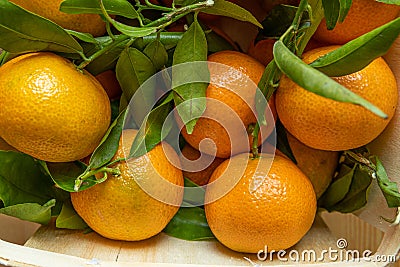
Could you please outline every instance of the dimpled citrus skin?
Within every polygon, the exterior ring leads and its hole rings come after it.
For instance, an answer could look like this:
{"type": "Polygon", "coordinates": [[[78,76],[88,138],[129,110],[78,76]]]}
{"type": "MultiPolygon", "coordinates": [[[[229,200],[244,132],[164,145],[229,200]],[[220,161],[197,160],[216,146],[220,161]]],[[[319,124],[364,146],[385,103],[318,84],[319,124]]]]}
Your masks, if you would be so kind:
{"type": "Polygon", "coordinates": [[[222,163],[214,172],[209,181],[205,197],[206,204],[205,209],[206,217],[211,230],[219,241],[232,250],[249,253],[256,253],[268,246],[268,251],[286,249],[297,243],[310,229],[314,220],[316,212],[316,197],[311,183],[308,179],[292,161],[280,156],[271,157],[262,154],[260,158],[254,159],[249,159],[249,154],[239,154],[222,163]],[[245,169],[237,183],[227,194],[215,201],[211,202],[221,190],[226,190],[222,184],[211,188],[210,184],[222,177],[227,168],[235,168],[227,174],[233,178],[232,173],[239,175],[241,169],[245,169]],[[242,164],[243,160],[247,161],[247,166],[242,164]],[[228,167],[228,163],[234,166],[228,167]]]}
{"type": "Polygon", "coordinates": [[[324,18],[314,34],[314,38],[322,42],[325,42],[329,44],[343,44],[364,34],[394,19],[398,16],[400,9],[399,5],[381,3],[375,0],[353,0],[352,5],[343,23],[338,22],[333,30],[328,30],[326,26],[326,22],[324,18]]]}
{"type": "MultiPolygon", "coordinates": [[[[265,67],[260,62],[245,54],[234,51],[220,51],[209,56],[210,84],[206,91],[207,102],[206,109],[201,118],[197,122],[192,133],[188,134],[185,126],[182,130],[182,134],[186,141],[193,147],[205,153],[213,155],[214,151],[213,147],[200,147],[200,142],[207,138],[211,139],[216,145],[216,156],[222,158],[228,158],[231,154],[235,154],[249,151],[249,143],[244,140],[238,144],[233,145],[231,140],[238,140],[243,137],[242,134],[246,137],[247,133],[243,133],[250,124],[256,122],[255,111],[253,110],[255,106],[255,96],[257,85],[263,73],[265,67]],[[223,64],[229,68],[214,64],[212,62],[223,64]],[[227,125],[232,127],[228,135],[227,125]],[[224,104],[217,104],[213,99],[224,104]]],[[[271,126],[273,121],[270,114],[266,114],[271,126]]],[[[273,112],[275,111],[273,105],[274,101],[270,101],[270,107],[273,112]]],[[[272,128],[268,130],[264,129],[267,135],[271,132],[272,128]]],[[[177,121],[181,126],[182,124],[178,117],[177,121]]],[[[268,136],[263,136],[264,139],[268,136]]]]}
{"type": "Polygon", "coordinates": [[[99,15],[95,14],[69,14],[59,11],[60,5],[64,0],[52,0],[48,1],[44,0],[12,0],[10,1],[22,7],[27,10],[36,14],[44,17],[54,22],[64,28],[72,30],[91,34],[96,37],[104,35],[106,31],[106,27],[104,22],[99,15]]]}
{"type": "Polygon", "coordinates": [[[109,126],[111,113],[110,103],[106,93],[99,83],[86,71],[81,72],[69,61],[52,53],[42,52],[22,55],[4,64],[0,69],[0,130],[0,136],[8,143],[17,149],[41,160],[55,162],[62,162],[78,160],[90,154],[96,148],[109,126]]]}
{"type": "MultiPolygon", "coordinates": [[[[382,58],[377,58],[365,68],[357,72],[344,76],[332,78],[345,87],[369,101],[378,107],[388,115],[388,119],[381,118],[360,106],[331,100],[310,92],[302,88],[285,76],[281,79],[279,88],[276,93],[276,107],[278,115],[286,129],[301,142],[308,146],[316,149],[337,151],[357,148],[370,142],[382,132],[393,116],[397,103],[398,92],[395,78],[391,70],[382,58]]],[[[310,63],[319,57],[338,47],[331,46],[314,49],[304,54],[303,59],[306,63],[310,63]]]]}
{"type": "MultiPolygon", "coordinates": [[[[124,161],[114,164],[112,168],[118,168],[122,173],[118,176],[113,176],[109,174],[107,180],[86,190],[71,194],[71,201],[76,211],[91,228],[102,236],[115,240],[136,241],[149,238],[162,231],[178,210],[183,197],[183,176],[181,170],[171,164],[167,159],[171,157],[178,161],[178,156],[170,146],[165,143],[164,152],[162,145],[158,144],[151,151],[140,157],[130,159],[128,164],[124,161]],[[135,179],[144,183],[152,183],[152,188],[156,190],[174,202],[174,205],[164,203],[147,194],[138,184],[135,179]],[[164,187],[154,181],[154,170],[165,180],[181,187],[172,189],[164,187]]],[[[125,158],[138,131],[129,129],[123,131],[118,150],[113,159],[125,158]]]]}

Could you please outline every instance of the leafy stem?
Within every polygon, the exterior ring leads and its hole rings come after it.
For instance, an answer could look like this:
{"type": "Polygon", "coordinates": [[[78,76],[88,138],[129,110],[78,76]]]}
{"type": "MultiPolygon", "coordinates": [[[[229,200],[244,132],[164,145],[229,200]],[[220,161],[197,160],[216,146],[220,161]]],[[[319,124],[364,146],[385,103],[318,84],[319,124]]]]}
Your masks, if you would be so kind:
{"type": "MultiPolygon", "coordinates": [[[[324,15],[322,7],[322,0],[301,0],[298,8],[292,23],[280,38],[281,41],[293,52],[297,52],[296,54],[300,57],[312,35],[313,35],[324,15]],[[309,14],[311,22],[310,26],[306,28],[304,33],[300,35],[298,34],[300,30],[300,21],[306,12],[309,14]]],[[[258,85],[267,102],[278,87],[280,78],[282,74],[273,59],[267,66],[261,79],[258,85]]],[[[259,122],[265,123],[264,112],[266,111],[257,109],[259,119],[254,128],[252,135],[253,137],[258,135],[260,128],[259,122]]],[[[253,138],[251,149],[254,157],[258,157],[258,138],[253,138]]],[[[261,101],[256,99],[256,103],[260,103],[261,101]]]]}
{"type": "Polygon", "coordinates": [[[81,55],[84,61],[78,65],[77,69],[83,69],[95,59],[104,54],[112,50],[117,46],[123,42],[130,39],[131,37],[122,34],[115,37],[111,43],[105,46],[99,50],[95,52],[95,53],[88,57],[84,56],[83,54],[81,55]]]}

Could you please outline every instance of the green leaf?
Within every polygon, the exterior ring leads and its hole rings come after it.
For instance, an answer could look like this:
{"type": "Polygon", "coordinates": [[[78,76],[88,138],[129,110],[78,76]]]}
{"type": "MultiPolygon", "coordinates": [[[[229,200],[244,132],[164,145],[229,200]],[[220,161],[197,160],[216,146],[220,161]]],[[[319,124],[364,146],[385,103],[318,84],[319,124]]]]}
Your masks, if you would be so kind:
{"type": "MultiPolygon", "coordinates": [[[[36,202],[39,206],[43,206],[51,200],[56,198],[56,204],[51,211],[51,215],[58,215],[62,202],[68,197],[68,193],[56,187],[55,186],[50,176],[44,172],[42,166],[43,162],[35,159],[28,155],[19,152],[11,151],[0,151],[0,202],[2,202],[5,207],[14,206],[19,204],[32,203],[32,205],[36,202]]],[[[22,206],[16,206],[19,207],[25,208],[22,206]]]]}
{"type": "Polygon", "coordinates": [[[37,51],[49,51],[69,53],[78,53],[84,51],[76,40],[61,27],[47,19],[44,18],[27,11],[7,0],[0,0],[0,48],[12,53],[17,53],[37,51]]]}
{"type": "Polygon", "coordinates": [[[92,35],[88,33],[84,33],[71,30],[65,29],[69,34],[75,37],[84,42],[88,43],[92,43],[97,45],[98,43],[98,42],[92,35]]]}
{"type": "Polygon", "coordinates": [[[166,64],[168,60],[168,55],[166,50],[163,44],[159,40],[155,40],[150,43],[144,48],[143,52],[150,60],[153,64],[155,69],[158,70],[162,69],[166,64]]]}
{"type": "Polygon", "coordinates": [[[51,199],[55,198],[55,189],[54,184],[49,176],[42,172],[41,161],[35,159],[23,153],[11,151],[0,151],[0,198],[5,206],[27,203],[37,203],[41,205],[45,204],[51,199]]]}
{"type": "Polygon", "coordinates": [[[43,205],[36,203],[28,203],[18,204],[10,206],[0,209],[0,213],[18,218],[22,220],[33,222],[41,224],[48,224],[51,218],[51,209],[56,205],[56,199],[52,199],[43,205]]]}
{"type": "Polygon", "coordinates": [[[322,0],[324,11],[326,21],[326,25],[327,29],[332,30],[335,26],[338,20],[339,20],[340,12],[340,1],[338,0],[322,0]]]}
{"type": "Polygon", "coordinates": [[[207,42],[208,52],[210,53],[214,53],[219,51],[228,50],[235,50],[233,46],[224,38],[219,35],[215,32],[213,31],[209,31],[205,33],[205,34],[207,42]]]}
{"type": "Polygon", "coordinates": [[[207,41],[204,33],[199,23],[195,20],[184,34],[175,49],[173,57],[172,80],[172,89],[174,92],[174,99],[178,113],[182,120],[186,125],[186,129],[189,134],[192,132],[198,118],[204,113],[206,106],[206,91],[209,80],[209,73],[207,64],[205,63],[207,59],[207,41]],[[204,62],[195,64],[196,61],[204,62]]]}
{"type": "Polygon", "coordinates": [[[112,25],[118,30],[122,33],[130,37],[135,37],[133,38],[139,37],[143,37],[151,34],[156,32],[157,31],[157,27],[137,27],[126,25],[117,21],[113,20],[111,20],[112,25]]]}
{"type": "Polygon", "coordinates": [[[241,21],[249,22],[261,28],[262,28],[262,26],[257,20],[250,12],[243,8],[231,2],[224,0],[214,0],[214,5],[210,7],[201,10],[201,12],[203,12],[209,14],[224,16],[230,17],[241,21]]]}
{"type": "Polygon", "coordinates": [[[89,227],[84,221],[76,212],[73,207],[70,199],[67,199],[64,203],[62,207],[61,213],[59,215],[56,220],[56,227],[59,228],[70,229],[79,230],[88,229],[89,227]]]}
{"type": "MultiPolygon", "coordinates": [[[[51,177],[58,187],[68,192],[76,192],[74,189],[75,181],[78,176],[85,172],[86,168],[86,165],[78,161],[73,162],[53,163],[48,163],[42,162],[43,168],[46,172],[51,177]]],[[[78,190],[81,191],[91,187],[98,183],[97,179],[93,176],[84,180],[82,185],[78,190]]]]}
{"type": "Polygon", "coordinates": [[[356,165],[355,169],[354,174],[350,188],[344,199],[334,206],[332,210],[338,211],[344,213],[348,213],[353,212],[363,207],[367,202],[369,190],[372,180],[368,171],[368,169],[363,169],[361,165],[356,165]]]}
{"type": "MultiPolygon", "coordinates": [[[[78,14],[87,13],[102,14],[101,8],[98,0],[66,0],[61,2],[60,9],[63,12],[71,14],[78,14]]],[[[134,19],[138,18],[138,13],[130,3],[126,0],[103,0],[103,3],[108,14],[122,16],[127,18],[134,19]]]]}
{"type": "Polygon", "coordinates": [[[90,51],[85,51],[86,55],[91,55],[106,46],[110,46],[111,47],[107,52],[102,54],[98,57],[93,60],[86,68],[88,71],[94,75],[96,75],[106,70],[113,69],[115,66],[122,52],[126,47],[126,46],[130,39],[126,39],[124,35],[117,35],[115,43],[109,36],[99,37],[95,39],[100,43],[100,46],[93,46],[91,43],[93,49],[90,51]],[[119,39],[125,39],[121,43],[119,39]]]}
{"type": "Polygon", "coordinates": [[[320,198],[318,201],[318,205],[329,210],[331,210],[334,205],[338,203],[345,198],[350,189],[352,182],[355,170],[355,166],[352,168],[348,166],[343,164],[341,165],[339,174],[320,198]]]}
{"type": "Polygon", "coordinates": [[[169,114],[173,108],[172,95],[170,94],[165,101],[151,111],[144,120],[134,140],[130,151],[129,158],[134,157],[139,157],[145,154],[149,151],[166,137],[168,133],[171,129],[174,122],[166,120],[169,114]]]}
{"type": "Polygon", "coordinates": [[[392,208],[396,207],[400,207],[400,195],[397,183],[390,180],[382,163],[379,159],[379,158],[375,156],[374,158],[376,163],[376,169],[377,181],[380,188],[385,198],[388,205],[388,207],[392,208]]]}
{"type": "Polygon", "coordinates": [[[124,110],[111,125],[105,134],[99,145],[97,147],[92,154],[90,158],[89,164],[89,168],[96,169],[101,167],[109,162],[113,158],[115,154],[118,149],[120,137],[121,136],[126,114],[126,110],[124,110]]]}
{"type": "Polygon", "coordinates": [[[169,235],[178,238],[191,241],[196,240],[205,240],[214,239],[214,236],[211,231],[207,223],[205,215],[204,209],[197,207],[181,207],[177,213],[169,223],[163,231],[164,232],[169,235]]]}
{"type": "Polygon", "coordinates": [[[140,86],[152,76],[156,73],[156,69],[150,59],[136,48],[129,47],[122,52],[118,60],[116,67],[116,75],[119,83],[120,83],[123,94],[120,99],[125,101],[121,103],[120,109],[127,107],[123,104],[124,102],[126,106],[130,101],[134,101],[131,106],[136,110],[132,110],[136,124],[140,125],[145,117],[147,116],[147,111],[145,107],[153,106],[155,95],[154,97],[155,86],[151,82],[146,84],[146,87],[135,95],[140,86]],[[136,98],[133,98],[134,94],[136,98]]]}
{"type": "Polygon", "coordinates": [[[296,83],[305,89],[310,91],[318,95],[337,101],[356,104],[362,106],[377,115],[383,118],[387,118],[387,115],[380,109],[371,103],[338,83],[324,74],[305,63],[295,55],[284,45],[282,41],[279,40],[275,42],[273,50],[275,61],[280,70],[296,83]]]}
{"type": "MultiPolygon", "coordinates": [[[[278,38],[286,32],[288,28],[292,25],[293,20],[295,17],[297,11],[297,7],[286,5],[276,5],[267,15],[261,23],[263,27],[259,32],[256,38],[256,41],[262,40],[268,38],[278,38]]],[[[302,16],[301,24],[309,23],[309,19],[308,16],[302,16]]]]}
{"type": "Polygon", "coordinates": [[[184,192],[183,202],[193,206],[200,206],[204,205],[205,190],[204,187],[201,187],[189,179],[185,177],[184,182],[185,189],[184,192]]]}
{"type": "Polygon", "coordinates": [[[349,42],[337,49],[321,57],[310,64],[313,67],[329,76],[341,76],[353,73],[362,69],[372,62],[375,59],[385,54],[389,49],[400,33],[400,18],[398,18],[361,36],[349,42]]]}
{"type": "Polygon", "coordinates": [[[340,4],[339,22],[341,22],[342,23],[346,17],[349,11],[352,4],[352,0],[339,0],[340,4]]]}

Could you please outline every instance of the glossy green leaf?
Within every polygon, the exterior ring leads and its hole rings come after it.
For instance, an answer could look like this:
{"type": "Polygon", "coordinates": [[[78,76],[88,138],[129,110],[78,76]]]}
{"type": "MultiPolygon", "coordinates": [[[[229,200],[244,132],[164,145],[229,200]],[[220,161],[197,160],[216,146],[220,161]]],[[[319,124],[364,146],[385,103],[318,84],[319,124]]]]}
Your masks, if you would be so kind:
{"type": "Polygon", "coordinates": [[[84,33],[71,30],[65,29],[69,34],[75,37],[84,42],[89,43],[98,44],[98,42],[92,35],[88,33],[84,33]]]}
{"type": "Polygon", "coordinates": [[[55,198],[55,191],[54,184],[49,176],[42,172],[41,161],[35,159],[25,154],[12,151],[0,151],[0,198],[6,207],[7,206],[26,203],[37,203],[41,205],[45,204],[51,199],[55,198]]]}
{"type": "Polygon", "coordinates": [[[210,7],[201,10],[201,12],[203,12],[209,14],[224,16],[233,18],[242,21],[249,22],[261,28],[262,28],[262,26],[258,21],[252,14],[252,13],[241,7],[231,2],[224,0],[214,0],[214,5],[210,7]]]}
{"type": "Polygon", "coordinates": [[[219,35],[213,31],[210,31],[205,33],[206,38],[207,42],[208,52],[210,53],[214,53],[219,51],[228,50],[235,50],[235,48],[224,38],[219,35]]]}
{"type": "Polygon", "coordinates": [[[92,154],[90,158],[89,164],[89,168],[96,169],[101,167],[109,162],[114,156],[118,148],[120,138],[124,124],[126,113],[124,110],[111,125],[105,134],[103,138],[97,147],[92,154]]]}
{"type": "Polygon", "coordinates": [[[181,207],[177,213],[169,223],[163,231],[164,232],[169,235],[178,238],[191,241],[198,240],[206,240],[213,239],[214,236],[209,227],[206,219],[204,209],[197,207],[181,207]]]}
{"type": "Polygon", "coordinates": [[[96,75],[106,70],[114,68],[121,54],[125,50],[126,46],[129,41],[126,37],[122,35],[118,35],[116,38],[117,42],[113,42],[111,38],[107,36],[98,38],[95,39],[102,45],[100,46],[93,46],[91,43],[91,48],[93,48],[88,51],[84,52],[89,56],[93,54],[104,47],[108,47],[108,51],[102,54],[98,57],[93,60],[90,64],[86,66],[87,70],[94,75],[96,75]]]}
{"type": "MultiPolygon", "coordinates": [[[[98,0],[64,0],[60,6],[60,11],[71,14],[78,14],[87,13],[102,14],[101,8],[98,0]]],[[[102,0],[103,3],[108,14],[122,16],[127,18],[134,19],[138,17],[138,13],[130,3],[126,0],[102,0]]]]}
{"type": "Polygon", "coordinates": [[[339,20],[340,12],[340,1],[338,0],[322,0],[324,11],[326,21],[326,25],[327,29],[332,30],[335,26],[338,20],[339,20]]]}
{"type": "Polygon", "coordinates": [[[204,205],[205,190],[204,187],[201,187],[186,177],[184,180],[184,184],[185,188],[184,193],[183,202],[194,206],[200,206],[204,205]]]}
{"type": "Polygon", "coordinates": [[[350,189],[355,171],[355,167],[352,168],[346,165],[341,165],[339,174],[323,194],[318,201],[318,206],[331,210],[333,206],[343,200],[346,196],[350,189]]]}
{"type": "MultiPolygon", "coordinates": [[[[0,202],[2,202],[5,207],[14,206],[20,204],[31,203],[40,205],[35,207],[40,211],[39,206],[43,206],[51,200],[56,198],[56,204],[51,210],[51,215],[57,215],[61,207],[63,201],[68,197],[68,193],[55,187],[55,186],[50,176],[43,171],[42,165],[42,161],[35,159],[28,155],[19,152],[11,151],[0,151],[0,202]]],[[[17,206],[16,210],[18,207],[25,208],[25,206],[17,206]]]]}
{"type": "Polygon", "coordinates": [[[151,111],[146,117],[143,122],[132,144],[130,152],[129,157],[138,157],[144,155],[165,138],[168,133],[172,127],[173,121],[167,120],[168,114],[172,111],[173,107],[172,95],[170,94],[168,98],[162,103],[151,111]]]}
{"type": "Polygon", "coordinates": [[[372,62],[376,58],[384,55],[389,49],[400,33],[400,18],[398,18],[382,26],[351,41],[337,49],[321,57],[310,64],[313,67],[329,76],[341,76],[356,72],[362,69],[372,62]]]}
{"type": "Polygon", "coordinates": [[[353,178],[351,183],[350,188],[346,195],[344,199],[335,205],[332,209],[327,210],[333,210],[338,211],[344,213],[348,213],[353,212],[363,207],[367,202],[369,190],[372,180],[368,171],[368,169],[363,169],[363,167],[359,165],[356,165],[353,178]]]}
{"type": "Polygon", "coordinates": [[[129,102],[134,101],[130,106],[133,110],[129,111],[133,113],[133,117],[135,120],[136,124],[141,125],[142,121],[147,115],[147,109],[145,107],[153,106],[154,102],[154,97],[155,85],[146,82],[146,88],[135,94],[141,85],[157,72],[150,59],[144,54],[136,48],[129,47],[122,52],[118,60],[116,67],[116,75],[122,89],[123,93],[121,97],[121,104],[120,109],[124,109],[129,102]],[[135,95],[134,99],[131,98],[135,95]]]}
{"type": "Polygon", "coordinates": [[[51,21],[27,11],[7,0],[0,0],[0,47],[9,52],[16,53],[36,51],[50,51],[72,53],[82,52],[82,48],[76,40],[61,27],[51,21]]]}
{"type": "Polygon", "coordinates": [[[64,203],[62,207],[62,209],[59,215],[56,220],[56,227],[59,228],[69,229],[80,230],[89,228],[87,224],[85,222],[76,212],[73,207],[70,199],[67,199],[64,203]]]}
{"type": "Polygon", "coordinates": [[[157,31],[157,27],[137,27],[126,25],[117,21],[113,20],[111,22],[114,27],[122,33],[130,37],[134,37],[135,38],[139,37],[143,37],[151,34],[156,32],[157,31]]]}
{"type": "MultiPolygon", "coordinates": [[[[75,162],[52,163],[48,163],[42,162],[43,168],[46,172],[53,180],[56,185],[60,188],[68,192],[76,192],[74,189],[75,181],[78,176],[85,172],[86,168],[85,164],[76,160],[75,162]]],[[[98,183],[97,179],[93,176],[84,181],[82,185],[78,190],[81,191],[93,186],[98,183]]]]}
{"type": "Polygon", "coordinates": [[[156,70],[159,70],[163,68],[166,64],[168,60],[168,55],[166,50],[164,46],[160,41],[156,39],[150,43],[144,48],[143,52],[150,60],[153,64],[156,70]]]}
{"type": "Polygon", "coordinates": [[[388,205],[388,207],[392,208],[396,207],[400,207],[400,195],[397,183],[390,180],[382,163],[379,159],[379,158],[375,156],[374,158],[376,163],[376,169],[377,181],[380,188],[385,198],[388,205]]]}
{"type": "MultiPolygon", "coordinates": [[[[267,15],[261,24],[262,24],[263,28],[259,30],[259,32],[256,38],[256,41],[262,40],[268,38],[278,38],[285,33],[287,29],[291,26],[294,19],[297,11],[297,7],[286,5],[276,5],[267,15]]],[[[302,23],[308,23],[308,18],[302,18],[302,23]]]]}
{"type": "Polygon", "coordinates": [[[340,8],[339,19],[338,21],[341,23],[343,22],[347,15],[349,11],[352,4],[352,0],[339,0],[340,4],[340,8]]]}
{"type": "Polygon", "coordinates": [[[48,224],[51,218],[51,210],[56,204],[56,199],[51,199],[46,203],[42,205],[35,203],[28,203],[18,204],[6,207],[0,209],[0,214],[4,214],[18,218],[22,220],[33,222],[41,224],[48,224]]]}
{"type": "Polygon", "coordinates": [[[197,120],[203,113],[206,107],[206,89],[208,85],[209,75],[207,64],[189,64],[192,62],[201,61],[206,63],[207,57],[207,41],[204,33],[199,23],[195,20],[184,34],[175,49],[173,57],[172,80],[172,88],[174,92],[174,100],[178,113],[182,120],[186,125],[186,129],[189,134],[192,132],[197,120]]]}
{"type": "Polygon", "coordinates": [[[308,65],[290,51],[281,41],[277,41],[274,45],[273,52],[276,64],[284,74],[285,74],[292,80],[305,89],[310,91],[318,95],[337,101],[356,104],[362,106],[377,115],[383,118],[387,118],[387,115],[380,109],[371,103],[338,83],[324,74],[312,67],[308,65]]]}

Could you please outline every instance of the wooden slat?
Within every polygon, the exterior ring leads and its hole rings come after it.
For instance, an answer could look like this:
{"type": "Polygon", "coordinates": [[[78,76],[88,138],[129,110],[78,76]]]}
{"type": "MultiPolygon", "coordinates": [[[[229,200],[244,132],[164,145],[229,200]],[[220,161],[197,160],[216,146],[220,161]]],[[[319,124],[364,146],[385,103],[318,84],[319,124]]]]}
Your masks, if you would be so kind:
{"type": "MultiPolygon", "coordinates": [[[[251,263],[243,258],[248,257],[254,263],[267,265],[293,264],[293,262],[282,262],[277,260],[264,262],[257,260],[256,254],[246,254],[233,252],[216,241],[185,241],[162,234],[144,241],[132,242],[113,241],[102,237],[95,233],[84,234],[82,231],[76,231],[57,229],[53,226],[46,227],[41,227],[27,242],[25,246],[53,252],[65,254],[87,259],[87,260],[94,259],[101,261],[121,262],[164,263],[194,264],[198,265],[207,264],[243,266],[247,266],[251,263]]],[[[300,252],[307,249],[314,249],[318,255],[323,249],[336,248],[336,240],[321,219],[318,216],[310,232],[297,245],[292,248],[300,252]]],[[[327,257],[326,261],[330,261],[327,257]]]]}

